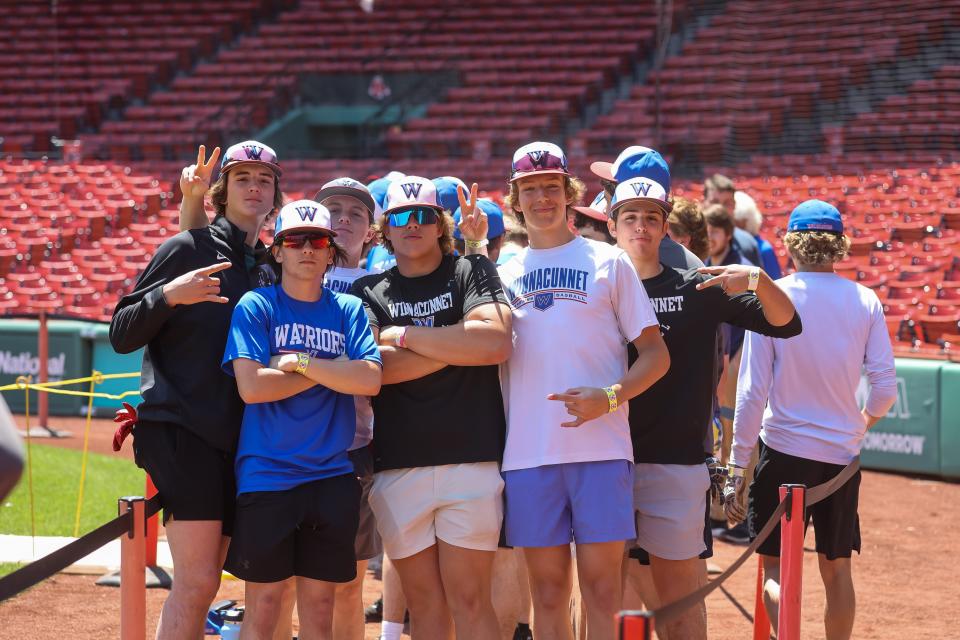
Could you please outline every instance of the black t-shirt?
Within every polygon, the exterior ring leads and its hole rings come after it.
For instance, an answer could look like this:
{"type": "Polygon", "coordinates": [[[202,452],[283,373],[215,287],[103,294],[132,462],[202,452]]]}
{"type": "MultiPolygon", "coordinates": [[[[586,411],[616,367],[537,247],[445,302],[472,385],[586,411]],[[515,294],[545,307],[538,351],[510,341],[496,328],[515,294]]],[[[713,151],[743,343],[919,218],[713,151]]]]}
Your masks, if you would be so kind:
{"type": "MultiPolygon", "coordinates": [[[[717,327],[724,322],[772,337],[787,338],[801,333],[801,323],[798,315],[782,327],[773,326],[764,317],[761,304],[754,294],[746,293],[730,297],[718,286],[697,291],[695,286],[713,276],[698,274],[696,270],[677,270],[665,267],[659,275],[642,281],[656,313],[671,359],[669,372],[646,391],[630,401],[629,419],[636,463],[684,464],[702,464],[705,458],[704,441],[711,420],[716,382],[717,327]]],[[[628,350],[631,366],[638,356],[631,343],[628,350]]]]}
{"type": "MultiPolygon", "coordinates": [[[[498,461],[502,458],[505,434],[505,420],[497,365],[484,366],[449,366],[416,380],[383,386],[379,395],[372,398],[374,414],[374,464],[377,471],[392,469],[479,462],[498,461]]],[[[435,271],[425,276],[410,278],[402,276],[397,268],[358,279],[352,292],[362,299],[372,325],[381,328],[389,326],[416,326],[439,327],[458,324],[471,309],[487,303],[508,304],[495,267],[486,257],[476,255],[460,257],[446,255],[435,271]]]]}

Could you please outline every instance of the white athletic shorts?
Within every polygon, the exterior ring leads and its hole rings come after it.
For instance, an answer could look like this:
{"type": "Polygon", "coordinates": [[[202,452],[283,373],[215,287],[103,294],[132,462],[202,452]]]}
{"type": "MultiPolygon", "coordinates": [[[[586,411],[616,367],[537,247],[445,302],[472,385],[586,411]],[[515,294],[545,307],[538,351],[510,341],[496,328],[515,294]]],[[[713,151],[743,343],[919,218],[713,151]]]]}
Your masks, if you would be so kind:
{"type": "Polygon", "coordinates": [[[637,525],[637,545],[652,555],[669,560],[683,560],[696,557],[706,549],[704,538],[706,495],[710,485],[709,473],[705,464],[688,465],[637,463],[635,467],[634,484],[634,503],[637,525]]]}

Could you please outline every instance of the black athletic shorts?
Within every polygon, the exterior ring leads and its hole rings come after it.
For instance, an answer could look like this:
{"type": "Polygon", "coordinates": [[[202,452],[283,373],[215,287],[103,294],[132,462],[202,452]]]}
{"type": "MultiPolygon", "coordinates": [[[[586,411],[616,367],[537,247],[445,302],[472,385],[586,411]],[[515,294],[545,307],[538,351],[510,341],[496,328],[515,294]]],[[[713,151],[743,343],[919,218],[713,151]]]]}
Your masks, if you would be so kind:
{"type": "MultiPolygon", "coordinates": [[[[707,490],[706,505],[704,527],[704,541],[706,549],[697,556],[701,559],[710,559],[713,555],[713,537],[711,532],[710,519],[711,495],[709,490],[707,490]]],[[[641,565],[648,566],[650,565],[649,553],[641,547],[636,546],[628,549],[628,557],[638,560],[641,565]]]]}
{"type": "MultiPolygon", "coordinates": [[[[761,443],[759,457],[749,493],[748,523],[751,540],[753,540],[776,509],[780,501],[779,488],[781,484],[802,484],[810,488],[828,481],[840,473],[846,465],[832,464],[802,458],[779,452],[761,443]]],[[[861,543],[858,512],[858,497],[861,474],[857,473],[827,499],[808,508],[806,514],[806,524],[813,520],[815,531],[816,551],[825,555],[828,560],[851,557],[853,549],[860,553],[861,543]]],[[[758,553],[771,556],[780,556],[781,529],[779,523],[771,534],[758,548],[758,553]]]]}
{"type": "Polygon", "coordinates": [[[288,490],[242,493],[237,499],[237,510],[235,526],[225,565],[226,571],[243,580],[262,583],[278,582],[294,576],[339,583],[351,582],[356,576],[355,542],[358,527],[361,486],[352,472],[303,484],[288,490]]]}
{"type": "Polygon", "coordinates": [[[162,498],[164,509],[163,520],[165,524],[171,516],[179,521],[220,520],[224,535],[231,535],[234,518],[236,487],[234,472],[234,454],[220,451],[183,426],[172,423],[140,420],[133,429],[133,446],[136,464],[150,475],[162,498]]]}

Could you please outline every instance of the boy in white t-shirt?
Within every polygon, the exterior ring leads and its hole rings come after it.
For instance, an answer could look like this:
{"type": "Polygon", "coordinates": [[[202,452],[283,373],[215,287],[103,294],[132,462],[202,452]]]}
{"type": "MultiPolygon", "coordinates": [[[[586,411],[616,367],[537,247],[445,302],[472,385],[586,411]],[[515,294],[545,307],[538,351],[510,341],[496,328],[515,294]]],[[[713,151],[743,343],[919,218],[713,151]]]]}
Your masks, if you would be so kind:
{"type": "Polygon", "coordinates": [[[566,209],[582,196],[582,184],[568,173],[564,152],[554,144],[538,141],[521,147],[514,155],[507,206],[512,207],[528,232],[530,245],[498,270],[514,313],[514,352],[500,370],[507,421],[507,438],[502,467],[505,479],[507,543],[526,550],[538,637],[569,637],[570,543],[576,541],[577,569],[591,638],[614,638],[614,616],[620,606],[620,570],[625,541],[636,537],[632,501],[633,455],[626,406],[628,400],[648,388],[668,370],[669,359],[652,306],[630,260],[621,249],[573,235],[566,222],[566,209]],[[641,356],[628,371],[626,343],[634,343],[641,356]]]}

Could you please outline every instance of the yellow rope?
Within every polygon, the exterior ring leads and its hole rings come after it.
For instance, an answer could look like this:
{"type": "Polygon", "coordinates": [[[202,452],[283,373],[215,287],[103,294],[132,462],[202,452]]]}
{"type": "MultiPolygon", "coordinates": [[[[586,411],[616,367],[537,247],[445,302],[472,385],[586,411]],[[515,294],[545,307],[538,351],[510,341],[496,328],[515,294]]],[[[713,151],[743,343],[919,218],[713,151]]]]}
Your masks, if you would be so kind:
{"type": "Polygon", "coordinates": [[[90,388],[86,419],[81,471],[75,519],[74,537],[79,537],[80,521],[88,456],[89,435],[92,421],[93,395],[95,385],[99,383],[103,378],[99,371],[94,370],[90,378],[90,388]]]}
{"type": "Polygon", "coordinates": [[[29,494],[32,548],[32,558],[36,558],[35,540],[36,536],[34,495],[33,486],[32,443],[30,428],[30,385],[29,383],[31,378],[21,376],[17,378],[17,384],[23,382],[23,386],[25,395],[25,424],[27,449],[28,482],[29,494]]]}
{"type": "Polygon", "coordinates": [[[49,389],[53,387],[57,387],[88,382],[95,380],[99,381],[113,379],[139,378],[141,374],[137,372],[113,374],[102,374],[96,371],[96,375],[66,380],[33,384],[30,383],[29,379],[22,376],[14,383],[2,386],[0,386],[0,391],[19,390],[24,389],[27,384],[30,388],[39,389],[49,389]]]}

